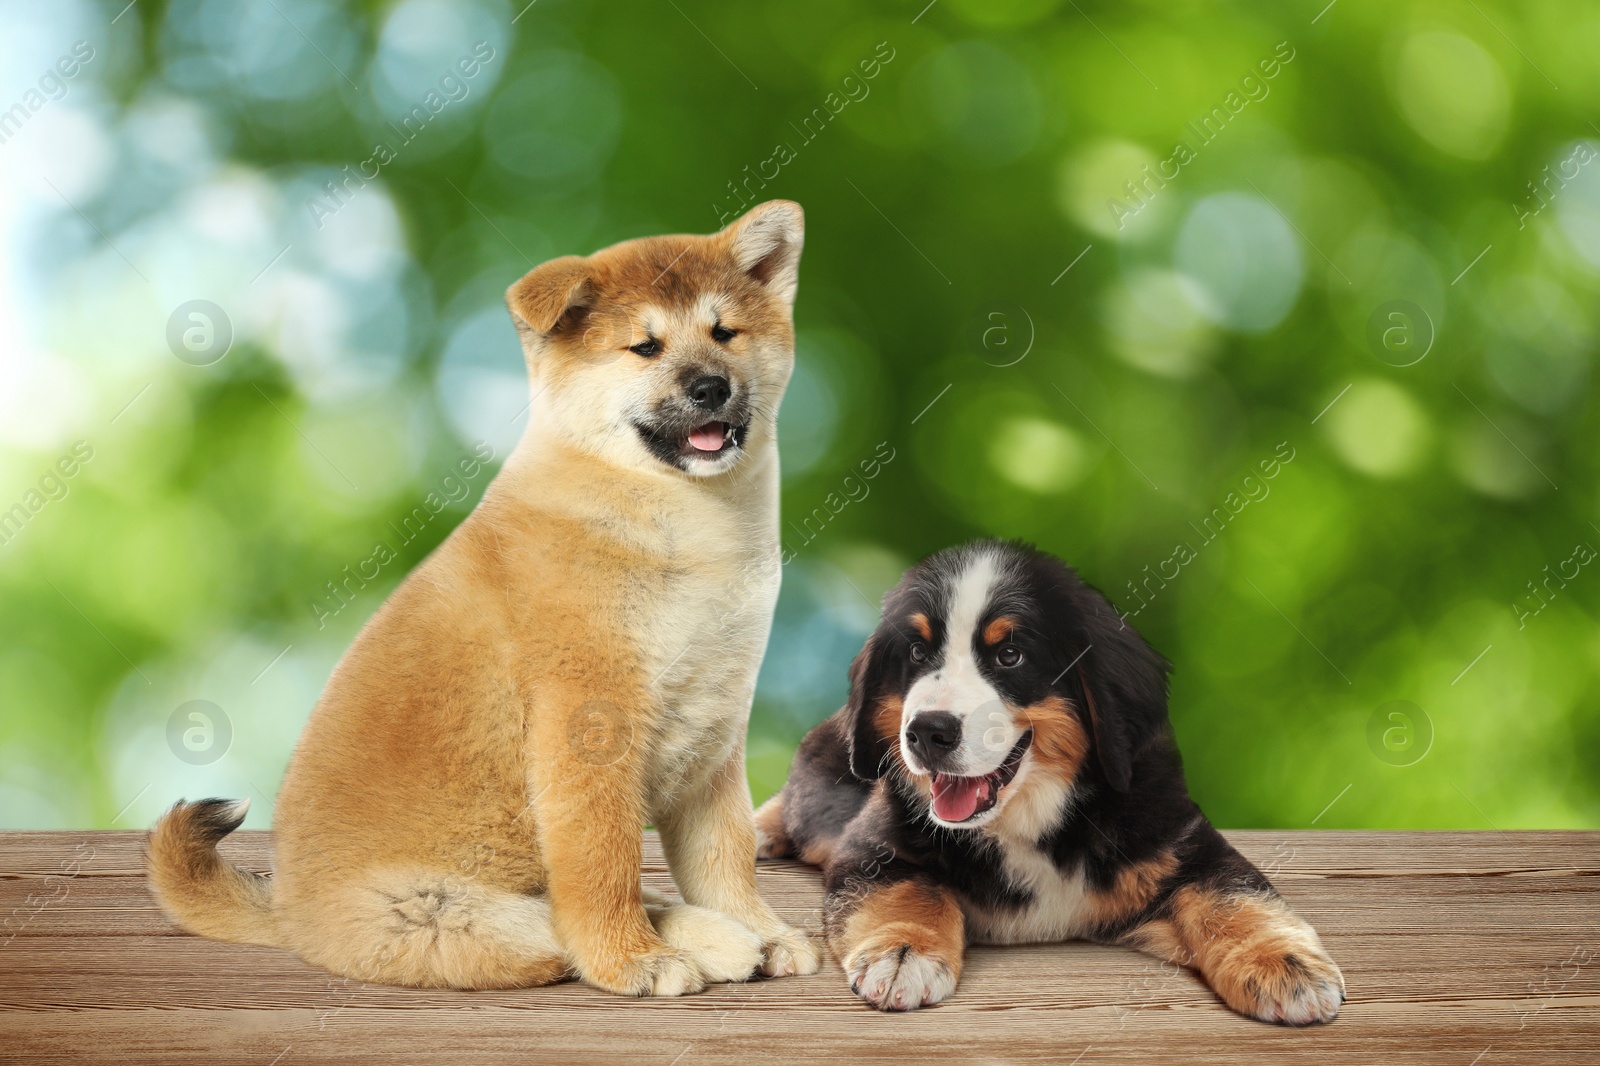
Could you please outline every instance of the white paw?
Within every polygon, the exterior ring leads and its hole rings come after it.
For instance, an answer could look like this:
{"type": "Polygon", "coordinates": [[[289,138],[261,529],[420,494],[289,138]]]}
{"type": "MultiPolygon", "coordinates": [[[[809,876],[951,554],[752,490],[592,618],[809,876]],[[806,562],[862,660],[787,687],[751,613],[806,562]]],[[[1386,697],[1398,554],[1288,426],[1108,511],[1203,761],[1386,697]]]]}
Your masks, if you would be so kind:
{"type": "Polygon", "coordinates": [[[730,917],[709,909],[683,904],[646,907],[651,921],[661,939],[687,955],[705,982],[741,982],[749,979],[763,960],[763,946],[760,938],[748,928],[730,917]]]}
{"type": "Polygon", "coordinates": [[[954,991],[957,981],[956,970],[942,959],[914,951],[909,944],[896,943],[858,948],[846,962],[845,970],[850,979],[852,991],[878,1009],[898,1011],[912,1010],[941,1002],[954,991]]]}
{"type": "Polygon", "coordinates": [[[784,927],[781,932],[768,938],[763,945],[763,960],[760,967],[763,974],[770,977],[779,977],[816,974],[820,967],[820,953],[814,941],[800,930],[784,927]]]}

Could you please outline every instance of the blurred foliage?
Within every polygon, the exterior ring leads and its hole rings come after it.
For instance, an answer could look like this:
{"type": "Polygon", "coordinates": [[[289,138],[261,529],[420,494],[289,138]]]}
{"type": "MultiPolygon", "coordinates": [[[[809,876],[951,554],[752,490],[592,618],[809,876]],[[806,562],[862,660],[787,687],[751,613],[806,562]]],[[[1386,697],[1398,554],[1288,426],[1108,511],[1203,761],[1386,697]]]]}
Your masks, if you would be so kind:
{"type": "Polygon", "coordinates": [[[792,197],[808,210],[796,378],[782,412],[787,574],[752,724],[750,771],[758,799],[779,786],[797,738],[842,702],[847,662],[875,621],[877,597],[921,554],[978,534],[1026,537],[1072,561],[1175,663],[1172,712],[1196,797],[1222,826],[1600,827],[1600,569],[1581,561],[1600,539],[1593,370],[1600,285],[1600,8],[1585,2],[1231,3],[1025,0],[678,2],[183,0],[134,4],[0,3],[0,413],[0,508],[24,508],[0,546],[0,826],[142,826],[177,796],[250,795],[261,826],[298,730],[339,653],[389,589],[469,510],[492,471],[450,481],[476,445],[503,458],[522,427],[524,374],[500,293],[535,262],[652,232],[709,231],[751,200],[792,197]],[[174,314],[195,299],[217,305],[232,347],[209,363],[215,321],[174,314]]]}

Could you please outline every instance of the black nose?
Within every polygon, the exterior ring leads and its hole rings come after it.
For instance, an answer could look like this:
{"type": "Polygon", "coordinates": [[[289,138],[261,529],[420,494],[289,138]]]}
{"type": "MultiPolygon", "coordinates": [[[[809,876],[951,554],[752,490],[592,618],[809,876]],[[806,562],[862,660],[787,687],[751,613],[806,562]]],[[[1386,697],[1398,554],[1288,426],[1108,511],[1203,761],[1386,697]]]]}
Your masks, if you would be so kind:
{"type": "Polygon", "coordinates": [[[962,734],[962,723],[953,713],[942,711],[919,713],[906,726],[907,738],[912,749],[927,758],[934,758],[949,752],[959,744],[962,734]]]}
{"type": "Polygon", "coordinates": [[[715,410],[723,406],[731,395],[731,387],[727,379],[721,376],[704,375],[692,380],[687,390],[689,398],[696,407],[708,410],[715,410]]]}

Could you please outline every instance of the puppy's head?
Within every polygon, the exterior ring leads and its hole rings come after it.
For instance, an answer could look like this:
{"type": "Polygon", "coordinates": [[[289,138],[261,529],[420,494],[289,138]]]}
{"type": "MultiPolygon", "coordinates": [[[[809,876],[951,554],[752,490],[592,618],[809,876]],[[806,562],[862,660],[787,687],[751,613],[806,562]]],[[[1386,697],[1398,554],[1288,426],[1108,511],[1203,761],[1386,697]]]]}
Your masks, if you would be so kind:
{"type": "Polygon", "coordinates": [[[937,553],[912,568],[885,600],[883,619],[851,667],[852,692],[846,709],[852,772],[869,781],[891,770],[905,774],[936,823],[951,828],[974,828],[994,822],[1009,805],[1027,809],[1032,796],[1043,807],[1087,786],[1128,791],[1141,747],[1166,726],[1167,664],[1100,594],[1061,561],[1027,546],[984,540],[937,553]]]}
{"type": "Polygon", "coordinates": [[[539,423],[570,445],[620,463],[707,477],[729,472],[745,454],[775,440],[777,408],[793,368],[792,313],[804,227],[798,204],[771,200],[710,236],[661,236],[623,242],[586,257],[568,256],[537,266],[509,289],[506,298],[529,364],[539,423]]]}

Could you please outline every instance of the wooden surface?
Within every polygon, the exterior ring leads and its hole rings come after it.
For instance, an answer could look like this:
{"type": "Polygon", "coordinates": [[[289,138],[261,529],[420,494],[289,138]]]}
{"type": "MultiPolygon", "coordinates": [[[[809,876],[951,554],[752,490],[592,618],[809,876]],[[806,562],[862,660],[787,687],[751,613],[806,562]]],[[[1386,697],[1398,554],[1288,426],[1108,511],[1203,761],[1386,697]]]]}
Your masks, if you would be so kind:
{"type": "MultiPolygon", "coordinates": [[[[619,1062],[685,1066],[708,1062],[901,1060],[1102,1064],[1115,1062],[1432,1063],[1600,1063],[1600,833],[1437,833],[1233,832],[1228,837],[1270,874],[1288,900],[1317,927],[1348,980],[1349,1002],[1332,1025],[1295,1031],[1249,1021],[1227,1011],[1195,977],[1128,950],[1079,944],[973,950],[956,996],[938,1008],[900,1015],[877,1014],[852,997],[833,959],[815,976],[719,987],[678,1000],[624,1000],[576,984],[509,992],[453,993],[366,986],[330,976],[279,950],[220,944],[184,934],[162,917],[143,885],[141,833],[0,833],[0,1061],[153,1063],[228,1062],[281,1066],[333,1060],[381,1063],[619,1062]]],[[[788,920],[817,931],[820,887],[816,872],[794,863],[761,864],[762,889],[788,920]]],[[[269,836],[246,832],[229,839],[223,850],[252,869],[268,869],[269,836]]],[[[670,889],[659,846],[648,840],[646,883],[670,889]]]]}

